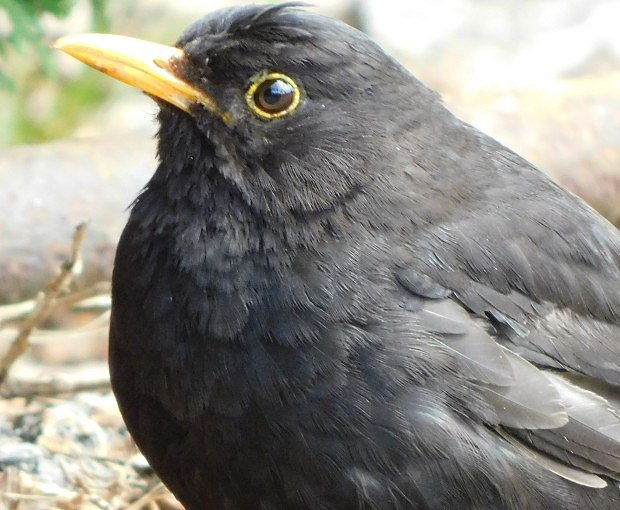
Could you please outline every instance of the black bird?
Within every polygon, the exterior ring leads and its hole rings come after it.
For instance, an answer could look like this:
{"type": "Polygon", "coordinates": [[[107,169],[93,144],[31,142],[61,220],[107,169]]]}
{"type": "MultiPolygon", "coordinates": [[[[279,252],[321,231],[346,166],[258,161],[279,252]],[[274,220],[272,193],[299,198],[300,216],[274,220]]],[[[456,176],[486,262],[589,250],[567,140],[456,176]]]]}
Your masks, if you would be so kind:
{"type": "Polygon", "coordinates": [[[136,201],[118,247],[113,279],[113,313],[110,336],[110,365],[113,387],[131,435],[163,481],[188,509],[264,510],[433,509],[619,509],[620,498],[620,236],[617,229],[522,158],[447,112],[439,98],[365,35],[337,21],[288,5],[229,8],[207,16],[186,30],[173,48],[113,36],[89,35],[61,39],[56,46],[156,97],[159,103],[158,168],[136,201]]]}

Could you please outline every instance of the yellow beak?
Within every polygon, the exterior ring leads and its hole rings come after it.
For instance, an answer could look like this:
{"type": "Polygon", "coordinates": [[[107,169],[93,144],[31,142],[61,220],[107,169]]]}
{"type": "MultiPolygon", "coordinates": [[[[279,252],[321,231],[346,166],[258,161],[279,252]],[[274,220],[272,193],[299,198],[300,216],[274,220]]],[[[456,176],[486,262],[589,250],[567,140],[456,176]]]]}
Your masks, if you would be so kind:
{"type": "Polygon", "coordinates": [[[184,52],[180,49],[123,36],[104,34],[83,34],[61,37],[52,43],[52,47],[59,49],[94,68],[119,80],[134,86],[151,95],[162,99],[189,113],[193,105],[200,104],[228,123],[232,120],[230,114],[221,111],[213,99],[203,91],[180,79],[174,73],[175,66],[185,58],[184,52]]]}

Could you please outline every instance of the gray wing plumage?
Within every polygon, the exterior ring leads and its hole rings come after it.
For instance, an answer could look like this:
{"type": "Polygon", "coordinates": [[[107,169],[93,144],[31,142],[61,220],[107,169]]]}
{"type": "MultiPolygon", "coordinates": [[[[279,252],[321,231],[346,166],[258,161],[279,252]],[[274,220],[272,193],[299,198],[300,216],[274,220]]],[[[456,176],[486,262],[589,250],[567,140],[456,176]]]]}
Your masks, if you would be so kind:
{"type": "MultiPolygon", "coordinates": [[[[598,474],[620,479],[620,392],[617,387],[588,376],[579,375],[568,367],[561,369],[551,366],[535,356],[528,356],[527,350],[520,356],[501,332],[470,312],[456,299],[447,298],[435,299],[425,298],[421,309],[415,312],[417,323],[432,335],[455,358],[458,369],[463,376],[473,382],[478,398],[482,398],[488,405],[481,417],[489,426],[495,427],[499,434],[545,468],[574,482],[593,487],[602,487],[607,484],[598,474]]],[[[406,289],[415,294],[421,290],[408,285],[406,289]]],[[[399,282],[406,280],[401,276],[399,282]]]]}
{"type": "Polygon", "coordinates": [[[464,210],[458,220],[443,224],[416,241],[416,260],[396,272],[396,279],[419,304],[416,316],[426,329],[436,334],[455,357],[462,374],[474,383],[479,395],[493,410],[481,418],[504,438],[550,471],[583,485],[605,487],[604,477],[620,479],[620,233],[575,197],[560,189],[509,151],[501,154],[516,174],[505,179],[535,180],[522,188],[531,190],[517,201],[500,175],[497,188],[488,188],[486,199],[472,211],[464,210]]]}

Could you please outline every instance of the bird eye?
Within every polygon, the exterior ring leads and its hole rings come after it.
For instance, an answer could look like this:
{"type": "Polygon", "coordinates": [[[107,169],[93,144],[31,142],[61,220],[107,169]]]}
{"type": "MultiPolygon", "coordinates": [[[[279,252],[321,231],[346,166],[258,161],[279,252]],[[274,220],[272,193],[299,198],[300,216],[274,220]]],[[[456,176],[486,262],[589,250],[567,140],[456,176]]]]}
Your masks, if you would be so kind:
{"type": "Polygon", "coordinates": [[[299,88],[292,78],[280,73],[268,73],[260,75],[254,79],[246,94],[246,100],[251,110],[258,116],[266,120],[270,120],[284,116],[295,110],[299,104],[301,95],[299,88]]]}

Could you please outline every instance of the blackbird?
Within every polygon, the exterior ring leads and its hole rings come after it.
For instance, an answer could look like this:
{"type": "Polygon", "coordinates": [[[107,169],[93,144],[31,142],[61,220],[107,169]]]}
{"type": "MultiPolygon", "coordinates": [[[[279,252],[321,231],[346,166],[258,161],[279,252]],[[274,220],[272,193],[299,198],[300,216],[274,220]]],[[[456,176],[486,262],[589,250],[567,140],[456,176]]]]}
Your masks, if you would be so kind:
{"type": "Polygon", "coordinates": [[[70,36],[56,42],[56,46],[106,73],[143,89],[159,102],[158,168],[135,202],[118,246],[113,278],[110,365],[113,388],[128,429],[157,474],[188,509],[262,510],[513,509],[619,509],[620,501],[620,236],[617,229],[518,155],[450,114],[437,96],[365,35],[346,25],[290,4],[223,9],[188,27],[174,48],[111,35],[70,36]]]}

